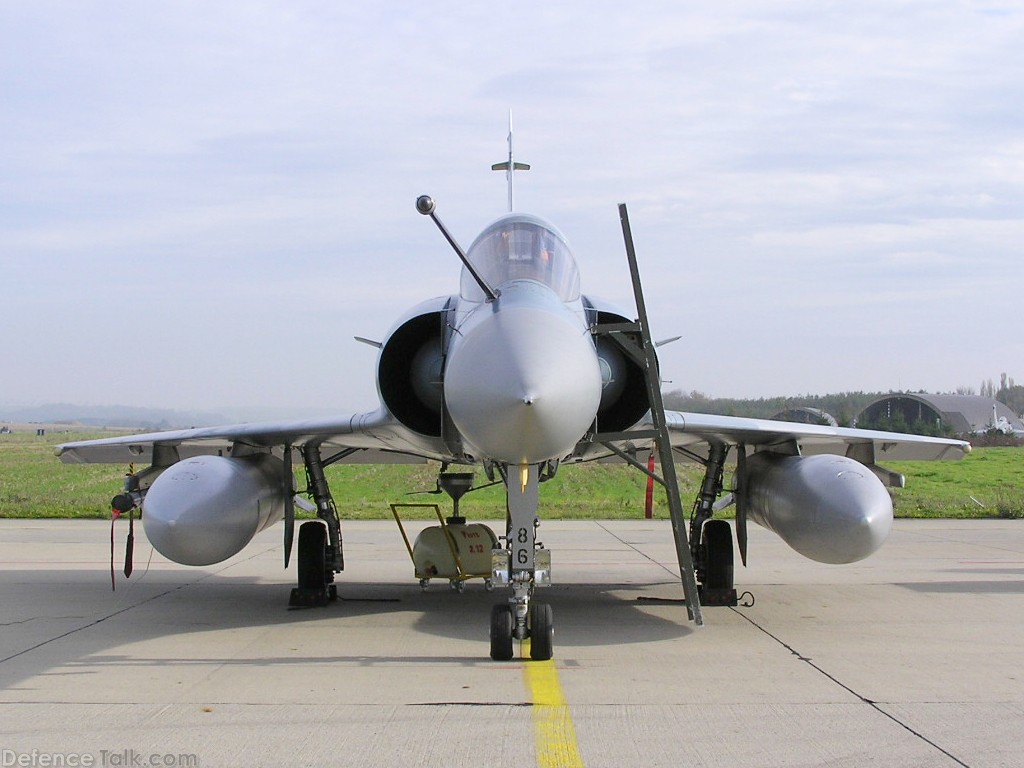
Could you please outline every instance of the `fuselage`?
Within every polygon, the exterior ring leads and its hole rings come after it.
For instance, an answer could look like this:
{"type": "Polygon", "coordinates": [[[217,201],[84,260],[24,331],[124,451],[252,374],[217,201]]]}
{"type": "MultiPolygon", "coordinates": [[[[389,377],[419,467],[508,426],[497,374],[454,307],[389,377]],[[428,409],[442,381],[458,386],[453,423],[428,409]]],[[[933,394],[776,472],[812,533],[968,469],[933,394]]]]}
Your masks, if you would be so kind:
{"type": "Polygon", "coordinates": [[[445,364],[444,393],[447,410],[471,453],[510,464],[533,464],[568,455],[595,420],[601,396],[602,384],[596,349],[580,295],[578,271],[565,239],[552,227],[536,217],[511,214],[491,224],[474,242],[466,254],[486,281],[496,288],[497,299],[486,299],[472,277],[464,274],[445,364]]]}
{"type": "Polygon", "coordinates": [[[378,382],[383,404],[405,425],[423,436],[434,437],[467,458],[519,465],[536,464],[569,456],[605,407],[608,392],[622,393],[625,366],[610,351],[599,348],[590,329],[598,320],[598,310],[581,295],[579,269],[565,238],[547,221],[525,214],[506,214],[485,228],[465,253],[478,275],[463,267],[459,294],[426,303],[395,328],[384,345],[378,365],[378,382]]]}

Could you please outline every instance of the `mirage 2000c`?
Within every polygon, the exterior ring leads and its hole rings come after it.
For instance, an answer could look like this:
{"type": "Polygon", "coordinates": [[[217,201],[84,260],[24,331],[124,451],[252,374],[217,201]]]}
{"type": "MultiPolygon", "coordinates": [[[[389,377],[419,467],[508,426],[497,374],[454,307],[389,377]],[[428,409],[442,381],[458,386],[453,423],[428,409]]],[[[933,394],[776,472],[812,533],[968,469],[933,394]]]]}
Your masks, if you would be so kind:
{"type": "Polygon", "coordinates": [[[159,553],[177,563],[200,566],[219,562],[241,551],[256,533],[283,519],[286,568],[292,547],[296,506],[311,497],[318,519],[301,524],[298,539],[298,586],[291,597],[294,605],[324,604],[336,595],[335,575],[344,568],[342,527],[323,469],[336,462],[393,463],[433,460],[440,463],[439,487],[446,487],[450,468],[477,466],[507,489],[506,530],[488,544],[495,582],[508,587],[508,597],[492,607],[490,621],[490,656],[497,660],[511,659],[515,639],[528,639],[532,659],[550,659],[554,650],[551,606],[535,598],[536,588],[550,582],[550,553],[538,544],[542,484],[577,463],[608,458],[626,461],[661,481],[667,490],[682,583],[691,620],[702,624],[701,604],[735,604],[732,531],[727,520],[712,518],[728,499],[735,502],[737,547],[745,563],[747,520],[772,530],[801,555],[825,563],[848,563],[867,557],[886,540],[894,515],[887,485],[903,484],[902,477],[879,466],[881,460],[961,458],[971,447],[962,441],[834,427],[667,411],[662,406],[654,341],[650,335],[625,206],[620,208],[637,314],[583,293],[577,263],[564,236],[544,219],[511,211],[513,172],[529,167],[513,160],[510,133],[508,161],[494,167],[508,172],[510,211],[484,228],[465,253],[436,216],[434,201],[424,195],[416,201],[417,211],[432,218],[463,261],[459,293],[428,300],[405,314],[380,343],[376,374],[380,405],[375,410],[323,419],[178,430],[69,443],[56,448],[63,462],[149,463],[150,467],[129,476],[114,506],[125,512],[141,506],[146,535],[159,553]],[[674,469],[676,459],[702,463],[706,473],[688,522],[683,516],[674,469]],[[302,461],[308,483],[302,494],[296,493],[293,464],[302,461]],[[731,489],[724,487],[724,467],[731,451],[736,461],[731,489]],[[653,450],[661,457],[661,475],[651,472],[643,459],[653,450]]]}

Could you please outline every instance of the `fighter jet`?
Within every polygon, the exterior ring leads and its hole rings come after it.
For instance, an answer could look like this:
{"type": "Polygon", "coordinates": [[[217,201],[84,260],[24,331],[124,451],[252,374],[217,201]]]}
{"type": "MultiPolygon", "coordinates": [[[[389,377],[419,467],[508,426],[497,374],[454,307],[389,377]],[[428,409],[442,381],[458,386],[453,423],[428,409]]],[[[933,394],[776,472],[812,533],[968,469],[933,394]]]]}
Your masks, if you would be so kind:
{"type": "MultiPolygon", "coordinates": [[[[507,490],[506,529],[491,553],[494,580],[508,587],[508,597],[492,607],[490,622],[490,656],[498,661],[513,658],[513,641],[528,639],[531,659],[552,658],[554,621],[550,605],[535,598],[536,589],[550,582],[550,553],[538,543],[541,485],[578,462],[624,460],[662,482],[668,494],[681,577],[690,619],[702,623],[701,604],[734,603],[732,529],[714,513],[730,501],[736,504],[736,537],[745,563],[748,519],[775,532],[801,555],[825,563],[848,563],[867,557],[885,541],[894,516],[887,485],[902,485],[902,477],[879,466],[881,460],[961,458],[971,445],[955,440],[755,419],[664,411],[654,342],[651,338],[625,205],[619,208],[633,282],[635,313],[582,292],[579,266],[565,237],[545,219],[511,210],[485,227],[465,252],[439,219],[432,198],[420,196],[415,209],[433,220],[463,262],[458,293],[430,299],[404,313],[380,343],[375,375],[380,402],[375,410],[323,419],[189,429],[67,443],[55,449],[62,462],[149,463],[148,468],[130,475],[114,506],[125,513],[140,507],[146,534],[157,551],[176,563],[201,566],[223,561],[240,551],[258,532],[283,519],[286,568],[293,546],[296,504],[305,502],[295,489],[293,462],[302,462],[316,519],[300,526],[294,605],[324,604],[336,595],[335,575],[344,569],[342,525],[323,468],[334,463],[440,462],[439,488],[453,467],[477,466],[507,490]],[[683,517],[674,468],[676,459],[703,464],[705,476],[688,522],[683,517]],[[643,459],[654,450],[661,458],[661,475],[651,471],[643,459]],[[729,453],[736,459],[731,488],[724,483],[729,453]]],[[[508,172],[510,210],[514,172],[530,167],[513,161],[510,129],[508,160],[493,167],[508,172]]]]}

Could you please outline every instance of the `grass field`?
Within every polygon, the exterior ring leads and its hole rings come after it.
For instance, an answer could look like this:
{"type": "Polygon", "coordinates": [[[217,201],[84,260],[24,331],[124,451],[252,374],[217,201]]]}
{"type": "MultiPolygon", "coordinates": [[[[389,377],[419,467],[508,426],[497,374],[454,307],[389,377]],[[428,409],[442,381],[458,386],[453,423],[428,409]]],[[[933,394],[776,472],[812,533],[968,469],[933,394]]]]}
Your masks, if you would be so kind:
{"type": "MultiPolygon", "coordinates": [[[[107,518],[110,498],[121,490],[126,467],[115,465],[63,465],[52,453],[57,443],[98,436],[94,433],[38,436],[24,432],[0,435],[0,518],[107,518]]],[[[892,491],[897,517],[1024,518],[1024,448],[978,448],[960,462],[893,462],[885,465],[907,476],[907,488],[892,491]]],[[[623,465],[590,464],[563,468],[541,490],[542,515],[548,519],[625,519],[642,517],[646,477],[623,465]]],[[[434,489],[438,465],[354,465],[329,467],[327,476],[343,519],[377,519],[390,517],[389,503],[439,503],[443,510],[451,504],[445,496],[407,494],[434,489]]],[[[461,504],[466,517],[495,519],[504,516],[504,494],[499,486],[468,494],[461,504]]],[[[688,508],[700,482],[702,469],[691,464],[679,466],[684,502],[688,508]]],[[[654,516],[668,517],[663,493],[656,488],[654,516]]],[[[427,510],[411,510],[402,516],[429,517],[434,513],[427,510]]],[[[482,485],[487,481],[481,471],[476,480],[482,485]]]]}

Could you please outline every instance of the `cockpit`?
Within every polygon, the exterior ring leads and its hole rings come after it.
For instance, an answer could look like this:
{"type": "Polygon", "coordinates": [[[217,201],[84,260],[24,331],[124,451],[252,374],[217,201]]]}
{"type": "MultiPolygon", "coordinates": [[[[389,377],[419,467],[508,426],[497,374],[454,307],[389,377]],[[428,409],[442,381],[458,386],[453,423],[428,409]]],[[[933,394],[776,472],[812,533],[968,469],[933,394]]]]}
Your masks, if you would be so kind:
{"type": "MultiPolygon", "coordinates": [[[[486,282],[494,289],[511,280],[524,279],[539,282],[551,288],[563,302],[574,301],[580,297],[580,278],[575,260],[564,237],[554,227],[537,217],[525,214],[509,214],[493,222],[474,240],[467,253],[468,258],[486,282]]],[[[481,302],[485,300],[485,294],[465,266],[462,271],[460,293],[468,301],[481,302]]]]}

